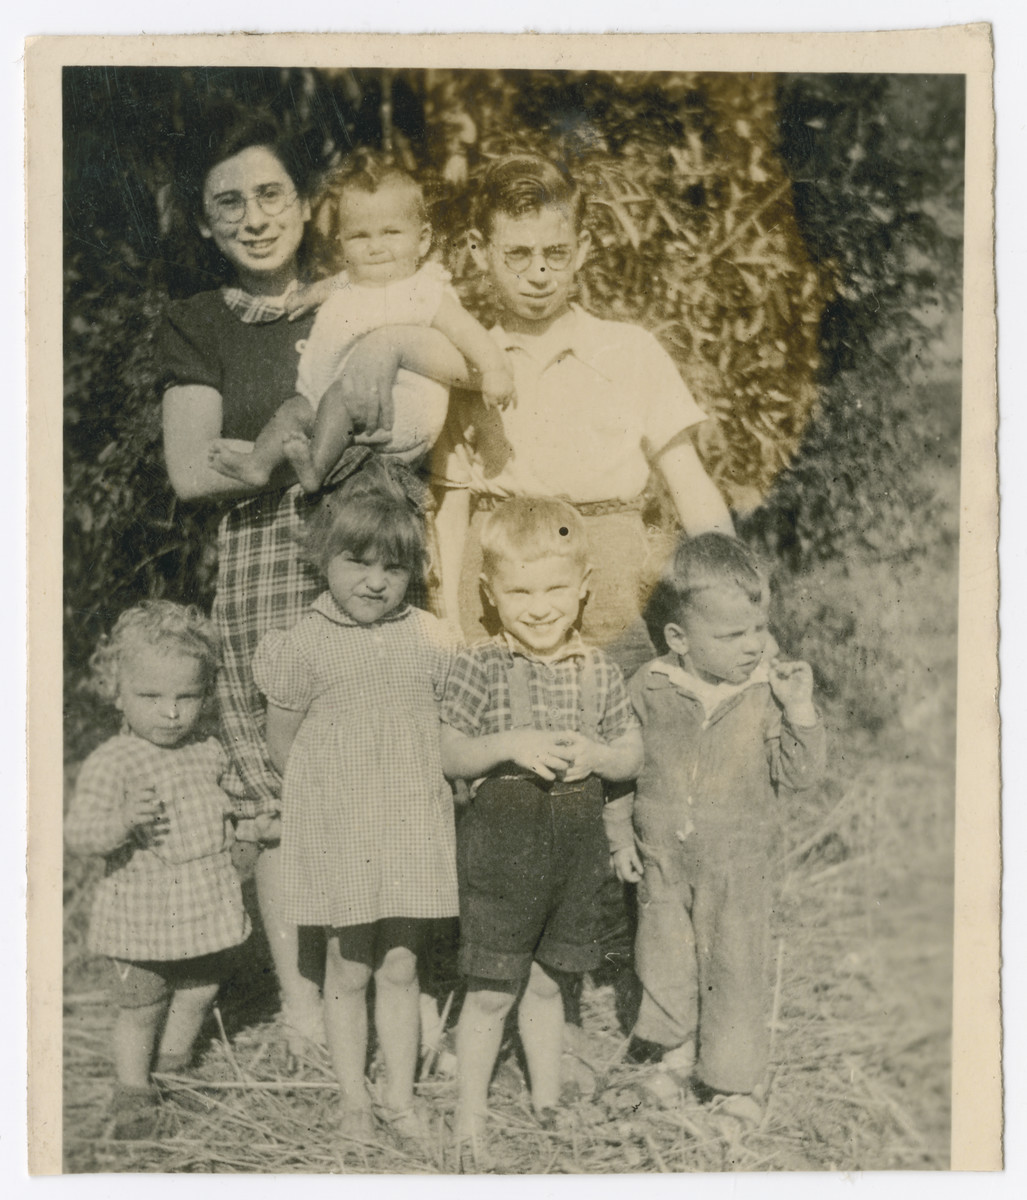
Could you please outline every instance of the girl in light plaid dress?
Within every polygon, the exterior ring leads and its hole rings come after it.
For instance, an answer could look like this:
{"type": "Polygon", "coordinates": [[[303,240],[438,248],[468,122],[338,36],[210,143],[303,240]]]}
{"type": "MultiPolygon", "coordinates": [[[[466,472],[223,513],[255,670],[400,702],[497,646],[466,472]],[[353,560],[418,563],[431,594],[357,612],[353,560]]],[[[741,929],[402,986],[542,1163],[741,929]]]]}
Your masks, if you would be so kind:
{"type": "Polygon", "coordinates": [[[354,447],[357,470],[322,500],[306,529],[303,549],[329,585],[290,632],[272,631],[262,640],[253,663],[254,678],[268,699],[267,733],[270,758],[282,773],[282,880],[285,916],[300,925],[323,927],[327,936],[324,1006],[329,1047],[341,1090],[340,1151],[346,1154],[375,1139],[377,1119],[407,1151],[424,1152],[428,1132],[423,1112],[414,1106],[413,1084],[419,1044],[418,952],[437,921],[458,913],[453,799],[441,768],[438,706],[453,651],[452,640],[436,617],[403,603],[409,582],[424,568],[424,518],[409,496],[413,482],[401,465],[354,447]],[[385,1070],[378,1106],[373,1107],[366,1087],[367,1019],[365,992],[374,977],[375,1019],[385,1070]]]}
{"type": "Polygon", "coordinates": [[[250,931],[238,877],[231,860],[231,800],[219,785],[229,761],[218,740],[200,733],[218,664],[218,640],[213,625],[198,609],[163,601],[147,601],[123,613],[92,658],[98,692],[123,714],[122,732],[99,747],[83,764],[65,826],[66,843],[75,851],[106,856],[106,872],[96,891],[89,932],[89,949],[110,958],[116,1018],[112,1043],[116,1075],[111,1132],[119,1138],[151,1137],[157,1129],[159,1096],[150,1078],[155,1052],[157,1070],[181,1070],[189,1065],[198,1032],[231,965],[227,951],[245,941],[250,931]]]}

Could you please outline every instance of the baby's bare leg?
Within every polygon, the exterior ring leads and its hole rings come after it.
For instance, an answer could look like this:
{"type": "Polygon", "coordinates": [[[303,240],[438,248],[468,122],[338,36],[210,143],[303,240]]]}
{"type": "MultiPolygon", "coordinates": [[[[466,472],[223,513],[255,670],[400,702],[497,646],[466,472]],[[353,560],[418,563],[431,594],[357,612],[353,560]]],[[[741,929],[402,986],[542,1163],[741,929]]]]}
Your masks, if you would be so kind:
{"type": "Polygon", "coordinates": [[[220,473],[255,486],[264,486],[276,469],[287,461],[286,444],[296,437],[307,438],[314,423],[310,403],[303,396],[295,395],[281,405],[259,434],[250,453],[244,453],[234,448],[224,439],[215,440],[210,446],[209,457],[211,466],[220,473]]]}
{"type": "Polygon", "coordinates": [[[342,394],[341,384],[337,382],[329,387],[320,400],[311,438],[294,437],[285,442],[284,450],[296,473],[298,479],[305,491],[312,493],[320,489],[326,477],[352,442],[355,430],[354,422],[342,394]]]}

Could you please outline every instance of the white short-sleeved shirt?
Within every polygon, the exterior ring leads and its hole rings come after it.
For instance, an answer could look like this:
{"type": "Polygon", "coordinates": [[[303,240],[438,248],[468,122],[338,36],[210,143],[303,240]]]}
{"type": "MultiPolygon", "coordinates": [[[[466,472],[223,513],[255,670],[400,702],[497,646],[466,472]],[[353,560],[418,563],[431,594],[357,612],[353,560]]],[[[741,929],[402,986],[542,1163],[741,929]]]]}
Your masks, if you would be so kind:
{"type": "MultiPolygon", "coordinates": [[[[310,334],[301,351],[296,387],[316,412],[325,390],[340,377],[356,341],[377,328],[403,325],[426,326],[432,325],[444,294],[450,293],[447,273],[437,264],[429,261],[411,277],[379,287],[356,285],[340,274],[333,291],[320,308],[310,334]]],[[[411,463],[422,457],[438,438],[445,421],[448,404],[448,389],[434,380],[402,369],[397,375],[393,390],[394,419],[389,442],[375,444],[378,451],[411,463]]],[[[359,445],[368,442],[371,434],[358,434],[354,439],[359,445]]]]}
{"type": "Polygon", "coordinates": [[[436,451],[434,467],[438,481],[491,496],[558,495],[579,503],[636,499],[645,488],[653,460],[679,434],[705,418],[669,356],[651,334],[637,325],[601,320],[574,305],[547,333],[545,362],[535,358],[539,345],[497,325],[491,332],[513,366],[517,401],[501,413],[486,410],[479,397],[466,396],[436,451]]]}

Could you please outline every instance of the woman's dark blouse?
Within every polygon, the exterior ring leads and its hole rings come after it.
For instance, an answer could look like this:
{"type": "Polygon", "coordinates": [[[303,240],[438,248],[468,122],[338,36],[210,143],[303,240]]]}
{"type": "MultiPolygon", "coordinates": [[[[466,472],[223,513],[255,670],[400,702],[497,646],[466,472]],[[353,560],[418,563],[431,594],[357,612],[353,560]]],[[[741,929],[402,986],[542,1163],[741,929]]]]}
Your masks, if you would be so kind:
{"type": "Polygon", "coordinates": [[[174,386],[203,385],[219,391],[223,404],[222,437],[253,441],[282,402],[294,394],[301,342],[309,336],[314,317],[313,312],[292,322],[283,319],[263,324],[245,324],[227,306],[219,291],[209,291],[170,304],[157,336],[160,392],[174,386]]]}

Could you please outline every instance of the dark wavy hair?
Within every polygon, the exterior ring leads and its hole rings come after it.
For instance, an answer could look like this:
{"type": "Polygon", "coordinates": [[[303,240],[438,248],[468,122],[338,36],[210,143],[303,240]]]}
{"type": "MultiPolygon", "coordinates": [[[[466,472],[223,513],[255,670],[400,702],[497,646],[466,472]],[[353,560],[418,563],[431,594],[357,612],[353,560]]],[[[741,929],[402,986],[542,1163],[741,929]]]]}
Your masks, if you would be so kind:
{"type": "Polygon", "coordinates": [[[533,213],[548,205],[564,205],[570,209],[575,230],[580,232],[587,198],[564,166],[542,157],[530,154],[516,154],[495,161],[487,168],[479,183],[472,212],[472,224],[487,238],[491,237],[494,218],[498,212],[516,218],[533,213]]]}
{"type": "MultiPolygon", "coordinates": [[[[218,98],[205,104],[177,149],[173,159],[173,173],[167,198],[165,228],[170,245],[169,284],[172,295],[183,294],[224,281],[230,273],[229,265],[210,239],[201,239],[196,225],[203,214],[203,189],[211,169],[251,147],[265,147],[275,156],[292,182],[300,198],[309,199],[318,169],[305,132],[290,133],[270,110],[243,105],[231,99],[218,98]]],[[[301,269],[306,265],[305,246],[301,248],[301,269]]]]}

